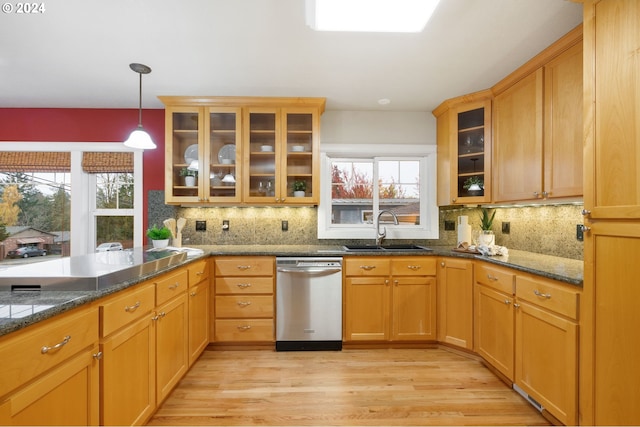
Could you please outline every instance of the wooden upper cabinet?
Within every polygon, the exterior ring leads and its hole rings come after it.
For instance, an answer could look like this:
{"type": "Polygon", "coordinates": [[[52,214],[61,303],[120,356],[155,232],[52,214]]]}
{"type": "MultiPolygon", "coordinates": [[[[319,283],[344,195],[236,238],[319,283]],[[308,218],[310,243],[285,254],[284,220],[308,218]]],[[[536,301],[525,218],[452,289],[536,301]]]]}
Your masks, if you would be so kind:
{"type": "Polygon", "coordinates": [[[585,93],[585,196],[584,205],[592,218],[640,219],[640,6],[634,1],[585,1],[585,16],[590,15],[590,21],[585,20],[585,36],[588,23],[589,39],[585,38],[585,93]]]}
{"type": "Polygon", "coordinates": [[[578,43],[544,66],[544,85],[545,91],[544,106],[545,110],[544,119],[544,181],[543,190],[546,198],[574,197],[583,195],[583,191],[583,74],[583,48],[582,43],[578,43]]]}
{"type": "Polygon", "coordinates": [[[543,69],[538,69],[496,96],[494,100],[494,159],[493,166],[494,176],[493,199],[497,202],[535,199],[542,196],[543,158],[543,69]]]}
{"type": "Polygon", "coordinates": [[[319,143],[320,115],[324,112],[325,98],[197,97],[160,97],[166,107],[165,164],[165,201],[169,204],[270,204],[316,205],[319,201],[319,143]],[[198,170],[198,179],[194,185],[188,185],[180,172],[191,166],[198,170]],[[297,181],[305,184],[306,191],[303,197],[294,197],[294,185],[297,181]]]}
{"type": "Polygon", "coordinates": [[[438,156],[437,175],[437,197],[439,206],[473,203],[486,203],[491,201],[491,117],[492,111],[489,91],[485,91],[447,101],[433,111],[437,118],[437,146],[438,156]],[[471,183],[470,179],[476,179],[480,181],[479,185],[469,188],[471,183]]]}

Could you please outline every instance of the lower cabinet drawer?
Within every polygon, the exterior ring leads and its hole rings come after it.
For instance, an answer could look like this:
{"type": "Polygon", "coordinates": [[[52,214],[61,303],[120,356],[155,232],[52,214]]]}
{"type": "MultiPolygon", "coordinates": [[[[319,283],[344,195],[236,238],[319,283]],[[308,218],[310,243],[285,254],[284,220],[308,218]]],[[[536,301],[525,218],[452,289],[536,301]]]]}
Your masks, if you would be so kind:
{"type": "Polygon", "coordinates": [[[237,295],[232,295],[228,296],[216,296],[215,303],[215,312],[217,318],[271,318],[274,314],[273,296],[237,295]]]}
{"type": "Polygon", "coordinates": [[[217,319],[215,323],[215,341],[223,342],[230,341],[238,342],[239,341],[266,341],[270,342],[274,341],[274,323],[273,319],[217,319]]]}
{"type": "Polygon", "coordinates": [[[99,317],[97,308],[88,308],[60,316],[29,329],[9,335],[0,340],[0,362],[2,369],[2,374],[0,382],[0,396],[27,382],[78,353],[82,350],[91,346],[98,342],[99,317]]]}

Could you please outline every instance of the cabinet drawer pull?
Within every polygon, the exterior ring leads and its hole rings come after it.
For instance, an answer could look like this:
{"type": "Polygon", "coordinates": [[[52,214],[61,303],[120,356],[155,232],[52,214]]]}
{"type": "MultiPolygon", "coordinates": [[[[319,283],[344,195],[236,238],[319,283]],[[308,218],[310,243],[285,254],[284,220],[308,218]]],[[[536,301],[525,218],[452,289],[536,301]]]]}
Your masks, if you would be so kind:
{"type": "Polygon", "coordinates": [[[52,346],[43,346],[41,349],[41,354],[45,354],[53,350],[57,350],[59,349],[65,345],[70,341],[71,337],[70,335],[66,335],[62,341],[52,346]]]}
{"type": "Polygon", "coordinates": [[[361,265],[360,268],[366,271],[368,271],[372,270],[377,267],[373,265],[361,265]]]}
{"type": "Polygon", "coordinates": [[[172,285],[170,285],[169,284],[168,289],[172,290],[177,288],[179,287],[179,283],[177,282],[172,285]]]}
{"type": "Polygon", "coordinates": [[[204,271],[200,271],[198,272],[194,273],[199,276],[204,274],[204,271]]]}
{"type": "Polygon", "coordinates": [[[251,268],[251,265],[238,265],[237,268],[241,270],[246,270],[251,268]]]}
{"type": "Polygon", "coordinates": [[[125,307],[125,312],[132,312],[136,310],[136,309],[140,307],[140,301],[137,301],[134,305],[128,306],[125,307]]]}
{"type": "Polygon", "coordinates": [[[251,305],[251,301],[238,301],[237,304],[238,305],[242,307],[247,307],[245,306],[251,305]]]}
{"type": "Polygon", "coordinates": [[[487,274],[487,279],[491,281],[498,281],[498,278],[495,276],[490,275],[492,274],[487,274]]]}
{"type": "Polygon", "coordinates": [[[238,287],[242,289],[244,289],[252,286],[251,285],[250,283],[238,283],[237,286],[238,287]]]}
{"type": "Polygon", "coordinates": [[[408,265],[407,268],[411,270],[416,271],[420,269],[421,267],[421,265],[408,265]]]}
{"type": "Polygon", "coordinates": [[[549,299],[551,298],[551,294],[548,294],[542,293],[538,290],[536,289],[533,291],[536,296],[543,298],[549,299]]]}
{"type": "Polygon", "coordinates": [[[241,326],[237,326],[237,329],[241,331],[246,331],[251,329],[251,325],[239,325],[241,326]]]}

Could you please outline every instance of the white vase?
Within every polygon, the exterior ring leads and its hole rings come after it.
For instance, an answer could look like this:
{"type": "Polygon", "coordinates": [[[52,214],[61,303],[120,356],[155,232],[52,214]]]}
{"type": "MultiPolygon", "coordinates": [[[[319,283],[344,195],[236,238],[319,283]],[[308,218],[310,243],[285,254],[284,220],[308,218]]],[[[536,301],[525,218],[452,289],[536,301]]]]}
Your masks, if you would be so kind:
{"type": "Polygon", "coordinates": [[[305,191],[294,191],[294,197],[305,197],[305,191]]]}
{"type": "Polygon", "coordinates": [[[495,235],[493,231],[491,230],[482,230],[478,236],[478,245],[481,246],[491,246],[495,245],[495,235]]]}
{"type": "Polygon", "coordinates": [[[153,247],[156,248],[163,248],[167,247],[169,243],[169,239],[165,239],[161,240],[152,240],[153,247]]]}
{"type": "Polygon", "coordinates": [[[186,176],[184,177],[185,181],[185,185],[189,187],[195,186],[196,177],[194,176],[186,176]]]}

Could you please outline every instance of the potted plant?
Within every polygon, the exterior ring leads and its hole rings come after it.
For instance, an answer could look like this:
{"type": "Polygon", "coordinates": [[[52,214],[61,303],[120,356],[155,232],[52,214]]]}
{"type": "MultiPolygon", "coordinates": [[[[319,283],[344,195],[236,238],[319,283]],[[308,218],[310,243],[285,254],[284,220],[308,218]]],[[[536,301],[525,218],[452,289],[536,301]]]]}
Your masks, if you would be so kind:
{"type": "Polygon", "coordinates": [[[198,171],[185,167],[180,170],[179,175],[185,179],[185,185],[188,186],[195,186],[195,183],[198,175],[198,171]]]}
{"type": "Polygon", "coordinates": [[[306,182],[301,180],[298,180],[294,182],[293,187],[294,193],[294,197],[305,197],[306,186],[306,182]]]}
{"type": "Polygon", "coordinates": [[[467,178],[463,183],[463,187],[468,193],[472,194],[476,194],[480,193],[483,189],[484,183],[482,179],[479,176],[475,175],[467,178]]]}
{"type": "Polygon", "coordinates": [[[478,245],[491,246],[495,244],[495,237],[494,233],[491,228],[495,217],[496,212],[495,210],[490,214],[489,209],[483,208],[481,210],[480,223],[481,231],[478,237],[478,245]]]}
{"type": "Polygon", "coordinates": [[[158,227],[154,224],[153,227],[149,228],[146,233],[147,237],[151,239],[154,248],[162,248],[168,246],[169,240],[171,236],[171,231],[166,226],[158,227]]]}

